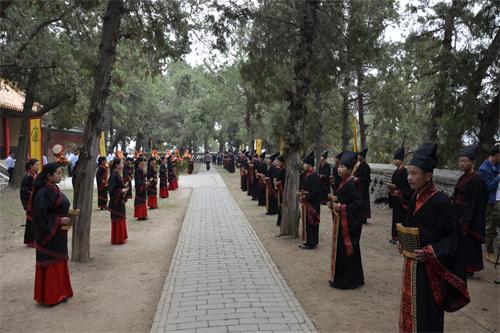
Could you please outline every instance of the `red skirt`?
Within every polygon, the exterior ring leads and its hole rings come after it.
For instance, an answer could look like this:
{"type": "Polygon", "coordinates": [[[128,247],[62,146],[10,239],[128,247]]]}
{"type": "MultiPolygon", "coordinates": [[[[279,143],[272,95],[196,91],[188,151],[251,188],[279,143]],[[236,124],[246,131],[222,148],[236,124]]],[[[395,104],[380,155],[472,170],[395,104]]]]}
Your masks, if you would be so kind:
{"type": "Polygon", "coordinates": [[[173,181],[172,184],[173,190],[176,190],[178,187],[178,181],[177,179],[173,181]]]}
{"type": "Polygon", "coordinates": [[[120,218],[113,221],[112,219],[111,228],[111,244],[125,244],[128,238],[127,232],[126,219],[124,218],[120,218]]]}
{"type": "Polygon", "coordinates": [[[70,280],[67,261],[60,261],[55,264],[43,267],[36,267],[34,293],[34,300],[38,303],[49,305],[57,304],[66,299],[73,296],[73,293],[70,280]]]}
{"type": "Polygon", "coordinates": [[[160,188],[160,197],[163,198],[168,198],[169,196],[168,188],[166,187],[162,187],[164,188],[160,188]]]}
{"type": "Polygon", "coordinates": [[[157,200],[157,196],[156,195],[152,195],[147,197],[147,202],[150,209],[153,208],[158,208],[157,200]]]}
{"type": "Polygon", "coordinates": [[[137,218],[146,218],[147,216],[147,208],[146,203],[141,203],[143,204],[136,205],[134,208],[134,217],[137,218]]]}

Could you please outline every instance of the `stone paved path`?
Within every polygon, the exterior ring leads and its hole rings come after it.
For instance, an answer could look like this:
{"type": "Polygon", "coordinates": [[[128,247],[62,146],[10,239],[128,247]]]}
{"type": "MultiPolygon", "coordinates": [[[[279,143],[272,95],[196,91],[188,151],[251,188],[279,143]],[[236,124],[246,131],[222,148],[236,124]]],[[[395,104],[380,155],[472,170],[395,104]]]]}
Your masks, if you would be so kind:
{"type": "Polygon", "coordinates": [[[314,326],[298,302],[254,232],[228,189],[216,170],[206,171],[203,165],[198,174],[191,176],[181,176],[181,186],[194,188],[171,265],[157,309],[151,332],[315,332],[314,326]]]}

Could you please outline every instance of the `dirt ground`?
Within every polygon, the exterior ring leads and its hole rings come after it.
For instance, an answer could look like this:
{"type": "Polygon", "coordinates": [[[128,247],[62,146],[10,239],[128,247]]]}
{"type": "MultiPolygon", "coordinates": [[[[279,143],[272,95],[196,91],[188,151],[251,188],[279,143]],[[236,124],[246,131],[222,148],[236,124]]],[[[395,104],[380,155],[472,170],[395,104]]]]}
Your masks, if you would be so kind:
{"type": "MultiPolygon", "coordinates": [[[[372,206],[372,218],[369,224],[363,226],[361,248],[365,280],[365,286],[355,290],[339,290],[329,287],[332,227],[331,216],[327,207],[321,206],[320,243],[316,251],[306,251],[299,249],[298,245],[302,243],[299,239],[279,238],[279,229],[276,225],[276,216],[265,216],[265,207],[260,207],[240,190],[240,182],[239,173],[229,174],[224,169],[219,168],[221,175],[255,231],[307,313],[308,313],[320,332],[397,332],[398,328],[401,276],[403,261],[395,246],[389,243],[391,216],[391,210],[372,206]]],[[[499,330],[499,286],[494,284],[492,280],[499,277],[499,271],[494,269],[492,264],[485,262],[486,268],[467,283],[472,302],[461,311],[445,314],[445,330],[449,332],[494,332],[499,330]]]]}
{"type": "MultiPolygon", "coordinates": [[[[33,292],[35,263],[34,250],[23,245],[24,218],[18,192],[9,191],[0,193],[0,265],[1,272],[0,283],[0,332],[149,332],[175,247],[190,197],[192,189],[180,188],[175,191],[171,191],[168,199],[159,199],[159,209],[148,211],[149,221],[136,221],[133,217],[133,199],[127,202],[127,214],[128,242],[122,246],[110,245],[110,212],[94,209],[91,233],[91,253],[92,259],[90,263],[79,263],[69,262],[70,273],[74,296],[66,303],[50,308],[36,305],[33,299],[33,292]]],[[[71,201],[72,191],[64,191],[71,201]]],[[[95,201],[93,206],[98,207],[95,201]]]]}

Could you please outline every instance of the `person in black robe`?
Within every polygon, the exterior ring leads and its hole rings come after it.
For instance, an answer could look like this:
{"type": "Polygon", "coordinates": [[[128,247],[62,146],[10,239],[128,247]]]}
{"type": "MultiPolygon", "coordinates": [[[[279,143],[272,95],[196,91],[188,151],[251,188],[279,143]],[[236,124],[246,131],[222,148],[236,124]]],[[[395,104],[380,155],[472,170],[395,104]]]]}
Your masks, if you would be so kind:
{"type": "Polygon", "coordinates": [[[392,176],[391,183],[387,185],[389,190],[389,204],[393,211],[392,212],[391,243],[396,244],[398,239],[396,227],[397,223],[403,223],[407,216],[408,202],[413,192],[407,180],[407,170],[404,164],[405,149],[402,147],[395,151],[393,163],[397,167],[392,176]]]}
{"type": "Polygon", "coordinates": [[[160,162],[159,174],[160,184],[160,197],[163,198],[167,198],[169,197],[168,186],[168,170],[165,157],[163,156],[162,156],[160,162]]]}
{"type": "Polygon", "coordinates": [[[330,185],[331,167],[327,160],[328,155],[328,151],[324,151],[321,157],[318,173],[323,187],[323,193],[321,201],[322,204],[326,204],[328,200],[328,196],[330,193],[330,185]]]}
{"type": "Polygon", "coordinates": [[[308,250],[316,248],[319,240],[320,207],[323,190],[319,176],[314,169],[314,152],[312,152],[303,160],[303,165],[304,173],[300,188],[299,201],[300,199],[302,210],[302,223],[306,233],[306,242],[298,247],[308,250]]]}
{"type": "Polygon", "coordinates": [[[146,162],[143,157],[139,157],[136,161],[135,167],[134,180],[135,189],[134,210],[134,217],[140,220],[147,220],[147,208],[146,204],[147,198],[147,187],[150,185],[146,178],[146,172],[144,171],[146,162]]]}
{"type": "Polygon", "coordinates": [[[257,180],[258,178],[257,187],[257,194],[258,206],[266,206],[266,181],[265,179],[267,175],[268,169],[266,161],[265,163],[265,159],[266,153],[264,152],[260,154],[259,159],[259,166],[257,172],[257,180]]]}
{"type": "Polygon", "coordinates": [[[255,152],[253,159],[252,158],[253,172],[253,182],[252,197],[251,201],[258,201],[259,190],[260,184],[260,179],[258,175],[260,168],[260,162],[259,157],[255,152]]]}
{"type": "Polygon", "coordinates": [[[172,155],[169,155],[167,158],[167,162],[168,182],[168,188],[169,192],[170,190],[174,191],[176,189],[175,184],[177,181],[177,177],[175,172],[175,168],[174,164],[172,160],[172,155]]]}
{"type": "Polygon", "coordinates": [[[241,187],[241,190],[245,192],[248,191],[248,153],[244,150],[241,155],[240,166],[241,187]]]}
{"type": "Polygon", "coordinates": [[[126,221],[126,211],[125,204],[127,200],[127,193],[130,186],[130,181],[124,183],[122,176],[124,166],[124,162],[118,158],[114,158],[110,166],[111,174],[109,181],[110,198],[108,207],[111,217],[111,244],[125,244],[128,239],[126,221]]]}
{"type": "Polygon", "coordinates": [[[230,173],[234,173],[235,171],[235,156],[233,152],[231,150],[228,155],[228,172],[230,173]]]}
{"type": "Polygon", "coordinates": [[[150,209],[158,209],[157,198],[158,173],[156,166],[156,157],[150,157],[148,161],[147,174],[147,178],[149,182],[147,189],[147,204],[150,209]]]}
{"type": "Polygon", "coordinates": [[[26,213],[26,222],[24,236],[24,244],[30,247],[33,247],[35,237],[34,230],[32,210],[32,203],[34,187],[40,163],[37,159],[30,159],[25,166],[26,173],[22,180],[20,190],[20,197],[23,208],[26,213]]]}
{"type": "Polygon", "coordinates": [[[96,174],[96,178],[98,193],[98,208],[101,210],[107,210],[108,194],[108,168],[106,164],[106,157],[102,156],[98,158],[98,168],[96,174]]]}
{"type": "Polygon", "coordinates": [[[256,182],[255,175],[255,163],[256,159],[255,159],[253,154],[248,155],[248,174],[247,178],[248,182],[248,190],[247,195],[252,197],[252,201],[255,196],[255,188],[254,183],[256,182]]]}
{"type": "Polygon", "coordinates": [[[333,194],[336,194],[336,190],[341,181],[341,177],[338,173],[338,169],[340,161],[342,154],[342,152],[335,156],[335,163],[332,169],[332,173],[330,177],[330,182],[333,194]]]}
{"type": "Polygon", "coordinates": [[[329,282],[331,287],[339,289],[354,289],[364,285],[364,277],[360,249],[360,240],[362,228],[361,215],[362,200],[355,181],[351,174],[357,158],[356,153],[347,151],[342,154],[338,169],[341,180],[337,188],[335,202],[329,203],[330,209],[335,213],[332,247],[332,271],[331,278],[329,282]]]}
{"type": "Polygon", "coordinates": [[[460,309],[470,302],[467,288],[463,258],[460,257],[463,237],[463,230],[457,220],[454,218],[450,201],[444,193],[438,191],[433,181],[433,171],[437,164],[436,150],[437,145],[433,143],[423,143],[414,153],[411,161],[408,166],[408,181],[414,192],[409,200],[407,220],[397,226],[399,234],[400,248],[404,256],[403,280],[400,313],[400,332],[443,332],[444,326],[444,311],[452,312],[460,309]]]}
{"type": "Polygon", "coordinates": [[[367,224],[367,219],[371,218],[370,195],[371,171],[370,167],[366,161],[366,157],[368,149],[366,147],[362,152],[358,154],[358,161],[357,166],[354,167],[355,171],[354,172],[355,181],[357,182],[361,195],[362,202],[363,202],[361,218],[363,224],[367,224]]]}
{"type": "Polygon", "coordinates": [[[64,302],[73,295],[67,262],[69,258],[67,244],[68,240],[67,229],[71,222],[68,216],[70,205],[68,198],[60,191],[57,185],[61,180],[63,174],[62,165],[55,163],[49,163],[43,167],[35,182],[35,188],[33,196],[33,221],[35,229],[36,269],[35,276],[34,299],[37,303],[47,305],[54,305],[64,302]]]}
{"type": "Polygon", "coordinates": [[[276,153],[270,156],[268,170],[267,175],[265,179],[266,189],[266,202],[267,210],[266,215],[274,215],[278,214],[278,193],[276,188],[274,184],[276,176],[278,171],[276,165],[276,159],[280,153],[276,153]]]}
{"type": "Polygon", "coordinates": [[[73,165],[71,180],[74,193],[76,189],[76,182],[78,178],[79,172],[79,163],[78,159],[75,163],[74,167],[73,165]]]}
{"type": "Polygon", "coordinates": [[[474,162],[476,158],[476,152],[477,146],[472,146],[461,150],[459,154],[459,167],[464,173],[458,180],[454,190],[452,201],[456,219],[460,222],[464,230],[463,255],[466,273],[468,277],[472,277],[474,273],[483,269],[483,264],[482,245],[485,240],[485,213],[488,200],[488,195],[486,185],[483,179],[474,169],[474,162]]]}
{"type": "Polygon", "coordinates": [[[279,155],[277,159],[277,170],[275,180],[275,187],[277,191],[278,207],[278,211],[277,226],[281,225],[283,198],[285,182],[286,173],[285,160],[283,155],[279,155]]]}
{"type": "MultiPolygon", "coordinates": [[[[131,180],[133,179],[134,171],[133,165],[134,159],[131,157],[127,157],[124,163],[123,172],[123,182],[125,183],[129,182],[131,185],[131,180]]],[[[127,194],[127,199],[131,199],[133,197],[132,194],[132,186],[129,186],[129,188],[127,194]]]]}

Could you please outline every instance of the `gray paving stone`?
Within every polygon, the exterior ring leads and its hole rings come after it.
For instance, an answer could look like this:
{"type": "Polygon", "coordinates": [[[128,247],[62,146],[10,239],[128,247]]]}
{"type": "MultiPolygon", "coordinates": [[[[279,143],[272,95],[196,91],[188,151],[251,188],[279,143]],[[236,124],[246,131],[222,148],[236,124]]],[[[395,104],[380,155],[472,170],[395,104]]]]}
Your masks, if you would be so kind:
{"type": "Polygon", "coordinates": [[[315,328],[279,272],[216,170],[206,171],[202,170],[198,174],[181,177],[180,186],[193,188],[192,195],[176,248],[151,329],[151,333],[168,332],[271,332],[275,331],[294,332],[316,332],[315,328]]]}

